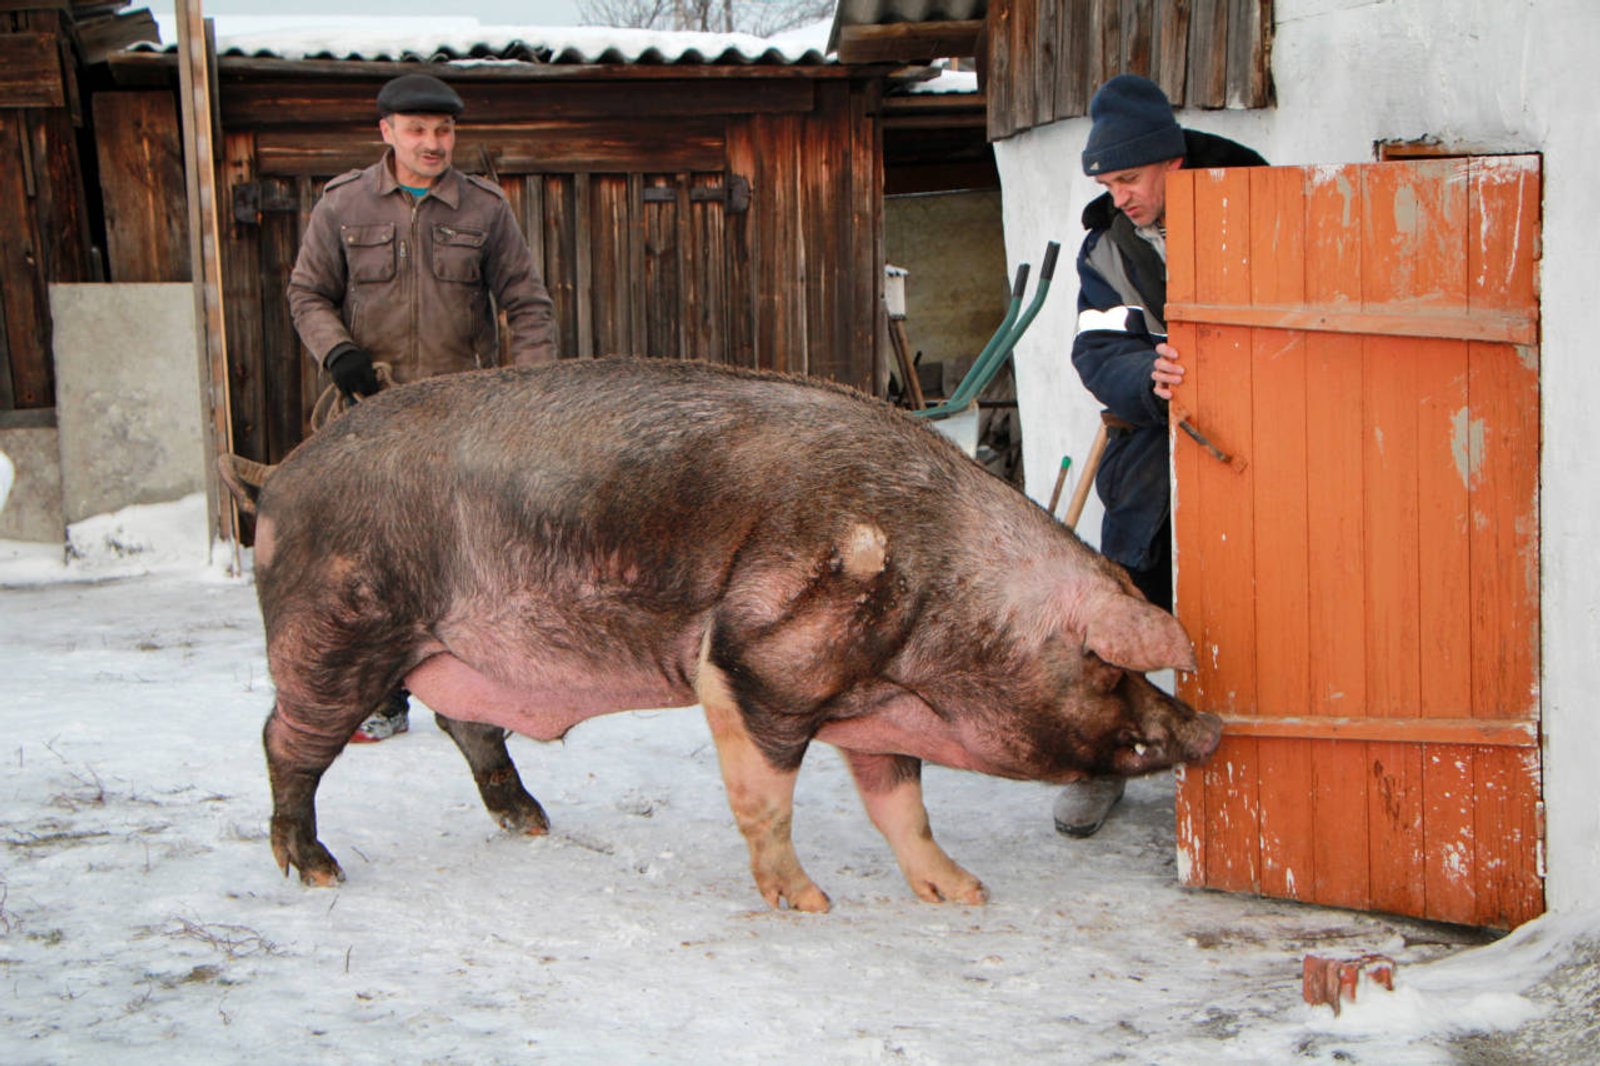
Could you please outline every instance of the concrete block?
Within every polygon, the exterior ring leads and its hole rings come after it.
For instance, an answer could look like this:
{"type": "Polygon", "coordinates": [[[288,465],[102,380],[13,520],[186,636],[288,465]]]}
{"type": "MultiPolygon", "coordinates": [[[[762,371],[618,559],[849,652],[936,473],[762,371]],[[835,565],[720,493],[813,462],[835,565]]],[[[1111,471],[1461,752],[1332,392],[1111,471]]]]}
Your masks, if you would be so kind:
{"type": "Polygon", "coordinates": [[[0,428],[0,451],[9,456],[15,471],[15,479],[0,517],[0,539],[41,543],[65,544],[65,522],[62,506],[61,470],[57,427],[40,425],[35,427],[0,428]]]}
{"type": "Polygon", "coordinates": [[[56,284],[49,287],[53,320],[63,514],[68,524],[133,505],[169,502],[205,489],[204,413],[201,408],[193,288],[188,284],[56,284]]]}

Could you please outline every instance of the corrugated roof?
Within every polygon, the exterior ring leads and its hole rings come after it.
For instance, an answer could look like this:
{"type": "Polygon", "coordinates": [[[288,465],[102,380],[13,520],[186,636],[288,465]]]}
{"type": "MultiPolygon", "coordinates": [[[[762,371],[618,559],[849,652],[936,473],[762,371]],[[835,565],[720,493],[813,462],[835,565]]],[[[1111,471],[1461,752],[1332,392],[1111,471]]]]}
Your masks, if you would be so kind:
{"type": "MultiPolygon", "coordinates": [[[[734,33],[667,32],[603,27],[555,27],[480,25],[473,19],[309,17],[305,18],[241,16],[215,19],[217,55],[272,59],[441,63],[460,65],[501,63],[667,65],[819,65],[833,62],[822,50],[828,23],[766,38],[734,33]]],[[[176,43],[136,46],[135,50],[175,52],[176,43]]],[[[176,29],[162,25],[162,40],[176,42],[176,29]]]]}
{"type": "Polygon", "coordinates": [[[835,25],[883,25],[907,22],[911,23],[980,20],[986,18],[987,0],[838,0],[835,18],[835,25]]]}
{"type": "Polygon", "coordinates": [[[837,0],[837,6],[825,47],[830,53],[839,48],[842,34],[854,28],[884,26],[909,23],[916,24],[982,21],[986,18],[988,0],[837,0]]]}

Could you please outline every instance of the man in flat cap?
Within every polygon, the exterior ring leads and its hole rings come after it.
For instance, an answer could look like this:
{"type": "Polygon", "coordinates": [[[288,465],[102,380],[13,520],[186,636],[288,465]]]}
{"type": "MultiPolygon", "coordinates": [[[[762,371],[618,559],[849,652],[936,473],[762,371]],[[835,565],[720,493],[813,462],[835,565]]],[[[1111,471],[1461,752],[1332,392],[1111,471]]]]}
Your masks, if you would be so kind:
{"type": "MultiPolygon", "coordinates": [[[[512,362],[520,366],[552,361],[556,356],[552,301],[502,190],[491,181],[452,168],[456,120],[465,107],[451,86],[430,75],[410,74],[388,81],[378,93],[379,128],[388,150],[379,162],[329,180],[310,218],[287,289],[291,313],[301,341],[348,399],[369,396],[380,388],[374,364],[387,362],[397,383],[498,364],[497,308],[507,314],[512,362]]],[[[364,724],[352,740],[380,740],[407,729],[406,695],[402,689],[364,724]]]]}
{"type": "MultiPolygon", "coordinates": [[[[1252,149],[1225,138],[1181,127],[1164,92],[1154,82],[1133,74],[1118,74],[1098,89],[1090,104],[1091,127],[1082,156],[1083,172],[1106,190],[1082,212],[1087,233],[1078,256],[1079,314],[1071,357],[1083,383],[1101,404],[1109,436],[1095,482],[1104,510],[1099,550],[1122,567],[1151,603],[1171,611],[1172,595],[1168,420],[1168,399],[1184,372],[1178,352],[1166,343],[1165,183],[1173,169],[1265,165],[1265,160],[1252,149]]],[[[1096,832],[1123,793],[1122,777],[1094,777],[1066,786],[1054,804],[1055,824],[1062,833],[1083,838],[1096,832]]]]}

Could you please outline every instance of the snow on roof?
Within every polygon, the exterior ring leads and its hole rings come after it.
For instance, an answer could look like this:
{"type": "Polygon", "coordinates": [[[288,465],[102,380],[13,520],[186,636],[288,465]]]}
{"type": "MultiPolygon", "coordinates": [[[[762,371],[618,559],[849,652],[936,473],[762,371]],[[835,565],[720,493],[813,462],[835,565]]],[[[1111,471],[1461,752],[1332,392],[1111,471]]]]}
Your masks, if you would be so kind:
{"type": "MultiPolygon", "coordinates": [[[[463,65],[510,61],[556,64],[648,64],[811,65],[831,63],[824,50],[830,23],[825,21],[767,38],[738,33],[673,32],[607,27],[552,27],[481,24],[472,17],[410,18],[341,16],[219,16],[214,19],[217,55],[260,58],[453,63],[463,65]]],[[[176,19],[157,15],[163,45],[135,45],[138,51],[176,51],[176,19]]]]}
{"type": "Polygon", "coordinates": [[[977,94],[978,88],[977,71],[960,71],[944,69],[934,78],[908,86],[904,91],[910,94],[977,94]]]}

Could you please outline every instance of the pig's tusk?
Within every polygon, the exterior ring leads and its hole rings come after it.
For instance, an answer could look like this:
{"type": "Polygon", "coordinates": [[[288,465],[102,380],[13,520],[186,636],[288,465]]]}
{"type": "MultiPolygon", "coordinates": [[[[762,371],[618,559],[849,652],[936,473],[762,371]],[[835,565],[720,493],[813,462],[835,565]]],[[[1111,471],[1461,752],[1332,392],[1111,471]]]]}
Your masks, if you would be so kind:
{"type": "Polygon", "coordinates": [[[1142,757],[1146,752],[1146,745],[1142,743],[1135,743],[1134,748],[1135,754],[1142,757]]]}

